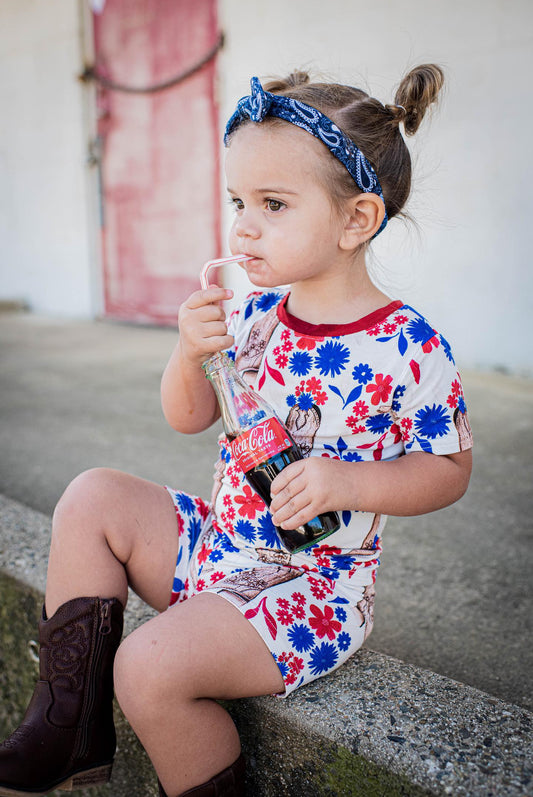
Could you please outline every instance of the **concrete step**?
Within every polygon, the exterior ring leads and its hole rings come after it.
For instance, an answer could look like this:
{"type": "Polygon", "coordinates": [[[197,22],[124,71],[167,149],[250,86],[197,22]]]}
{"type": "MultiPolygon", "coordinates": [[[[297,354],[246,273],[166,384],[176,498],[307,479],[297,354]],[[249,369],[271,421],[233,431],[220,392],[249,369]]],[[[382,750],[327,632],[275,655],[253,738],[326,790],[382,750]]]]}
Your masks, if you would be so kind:
{"type": "MultiPolygon", "coordinates": [[[[445,677],[364,648],[335,673],[301,689],[286,700],[266,697],[235,701],[227,705],[238,725],[249,766],[249,795],[255,797],[353,796],[450,795],[457,797],[522,797],[533,792],[531,781],[532,713],[445,677]]],[[[35,653],[36,624],[44,590],[51,519],[0,495],[0,736],[4,736],[15,726],[32,691],[36,672],[35,653]]],[[[84,795],[123,797],[155,797],[157,790],[149,761],[117,709],[119,747],[111,785],[84,791],[84,795]]],[[[153,614],[133,595],[126,616],[126,632],[153,614]]]]}

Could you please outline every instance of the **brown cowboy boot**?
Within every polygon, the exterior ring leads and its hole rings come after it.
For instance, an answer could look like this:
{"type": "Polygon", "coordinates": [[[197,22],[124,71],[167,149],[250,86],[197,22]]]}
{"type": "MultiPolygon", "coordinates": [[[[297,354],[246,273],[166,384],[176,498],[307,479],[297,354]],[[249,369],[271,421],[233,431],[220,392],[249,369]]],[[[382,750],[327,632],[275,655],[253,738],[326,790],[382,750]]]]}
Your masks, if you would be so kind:
{"type": "Polygon", "coordinates": [[[39,625],[40,655],[40,677],[21,725],[0,747],[0,795],[44,795],[57,788],[67,791],[109,781],[116,744],[116,738],[113,720],[113,660],[121,638],[123,623],[123,608],[118,599],[76,598],[60,606],[52,618],[47,619],[44,608],[39,625]]]}
{"type": "MultiPolygon", "coordinates": [[[[233,765],[224,770],[207,782],[199,786],[192,788],[178,797],[245,797],[245,762],[244,758],[241,754],[233,765]]],[[[158,780],[160,797],[167,797],[160,782],[158,780]]]]}

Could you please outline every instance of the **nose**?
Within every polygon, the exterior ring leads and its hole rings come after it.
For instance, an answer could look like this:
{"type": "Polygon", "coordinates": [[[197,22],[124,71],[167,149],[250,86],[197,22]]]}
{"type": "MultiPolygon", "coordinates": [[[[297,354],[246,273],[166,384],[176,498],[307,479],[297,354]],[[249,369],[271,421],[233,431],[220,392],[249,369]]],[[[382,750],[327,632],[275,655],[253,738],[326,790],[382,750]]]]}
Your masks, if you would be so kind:
{"type": "Polygon", "coordinates": [[[261,233],[259,224],[252,211],[244,208],[235,219],[233,230],[238,238],[247,238],[258,239],[261,233]]]}

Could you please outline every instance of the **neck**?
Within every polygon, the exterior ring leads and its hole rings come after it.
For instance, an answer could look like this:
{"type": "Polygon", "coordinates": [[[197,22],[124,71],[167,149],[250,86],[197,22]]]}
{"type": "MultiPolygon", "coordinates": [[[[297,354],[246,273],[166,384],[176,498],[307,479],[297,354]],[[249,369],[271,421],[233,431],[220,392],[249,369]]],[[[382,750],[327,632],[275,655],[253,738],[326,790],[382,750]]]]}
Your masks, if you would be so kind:
{"type": "Polygon", "coordinates": [[[334,324],[350,323],[390,303],[390,298],[375,286],[368,274],[363,251],[350,266],[316,280],[306,280],[292,284],[286,310],[296,317],[311,324],[329,323],[334,324]]]}

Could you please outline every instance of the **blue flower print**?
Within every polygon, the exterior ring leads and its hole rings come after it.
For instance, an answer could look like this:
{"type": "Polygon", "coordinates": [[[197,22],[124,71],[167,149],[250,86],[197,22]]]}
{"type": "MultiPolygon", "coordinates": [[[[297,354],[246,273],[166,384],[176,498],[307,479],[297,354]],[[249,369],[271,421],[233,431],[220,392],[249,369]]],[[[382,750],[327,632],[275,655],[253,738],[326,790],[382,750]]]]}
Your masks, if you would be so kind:
{"type": "Polygon", "coordinates": [[[177,493],[176,495],[179,508],[187,515],[191,515],[195,510],[195,504],[193,499],[188,495],[184,493],[177,493]]]}
{"type": "Polygon", "coordinates": [[[273,654],[274,658],[283,678],[285,679],[289,672],[289,668],[288,665],[285,661],[280,661],[275,654],[273,654]]]}
{"type": "Polygon", "coordinates": [[[269,310],[276,304],[278,303],[281,297],[281,294],[274,292],[270,292],[261,295],[256,302],[256,308],[266,313],[269,310]]]}
{"type": "Polygon", "coordinates": [[[287,636],[291,643],[298,652],[305,652],[311,649],[314,643],[314,636],[312,631],[307,627],[302,624],[294,624],[289,630],[287,636]]]}
{"type": "Polygon", "coordinates": [[[311,653],[310,660],[310,670],[313,675],[319,675],[333,668],[337,661],[338,657],[338,653],[334,645],[330,643],[323,642],[320,646],[316,646],[311,653]]]}
{"type": "Polygon", "coordinates": [[[289,369],[292,375],[299,376],[304,376],[308,374],[312,367],[312,358],[308,351],[296,351],[290,356],[289,369]]]}
{"type": "Polygon", "coordinates": [[[349,634],[345,632],[341,632],[337,638],[337,642],[338,646],[341,651],[347,651],[350,646],[351,642],[351,638],[349,634]]]}
{"type": "Polygon", "coordinates": [[[364,385],[371,381],[374,375],[372,370],[368,364],[360,364],[353,369],[352,375],[355,380],[364,385]]]}
{"type": "Polygon", "coordinates": [[[210,561],[215,562],[219,561],[224,558],[223,557],[223,553],[220,549],[216,548],[209,554],[208,558],[210,561]]]}
{"type": "Polygon", "coordinates": [[[270,513],[266,512],[258,518],[259,532],[259,537],[267,548],[280,548],[281,544],[274,525],[272,521],[270,513]]]}
{"type": "Polygon", "coordinates": [[[256,533],[254,528],[250,521],[240,519],[235,525],[234,530],[236,535],[239,535],[249,542],[254,542],[256,537],[256,533]]]}
{"type": "Polygon", "coordinates": [[[199,518],[191,518],[188,528],[188,532],[190,541],[191,549],[193,548],[197,541],[201,532],[201,522],[199,518]]]}
{"type": "Polygon", "coordinates": [[[362,457],[356,452],[352,452],[348,451],[348,445],[342,437],[339,437],[337,441],[337,446],[336,448],[328,444],[324,444],[324,449],[331,452],[336,457],[344,461],[361,461],[362,457]]]}
{"type": "Polygon", "coordinates": [[[446,339],[441,335],[439,335],[443,348],[443,349],[448,360],[453,364],[455,364],[455,362],[451,349],[450,345],[446,339]]]}
{"type": "Polygon", "coordinates": [[[337,619],[341,622],[345,622],[347,618],[347,615],[345,609],[341,607],[336,607],[335,610],[335,614],[337,619]]]}
{"type": "Polygon", "coordinates": [[[315,365],[323,376],[330,375],[334,377],[337,376],[344,370],[349,359],[349,351],[348,347],[337,341],[328,341],[317,349],[317,353],[315,357],[315,365]]]}
{"type": "Polygon", "coordinates": [[[227,534],[223,533],[219,539],[222,550],[228,553],[235,553],[240,550],[232,543],[231,537],[227,534]]]}
{"type": "Polygon", "coordinates": [[[448,412],[444,406],[434,404],[432,408],[427,405],[422,409],[418,410],[415,417],[415,426],[419,434],[425,437],[432,439],[446,435],[450,424],[450,418],[448,412]]]}
{"type": "Polygon", "coordinates": [[[458,400],[458,404],[457,407],[460,413],[465,414],[467,410],[467,407],[463,396],[459,396],[458,400]]]}
{"type": "Polygon", "coordinates": [[[310,410],[314,402],[312,394],[302,393],[299,397],[297,403],[300,408],[305,411],[310,410]]]}
{"type": "Polygon", "coordinates": [[[397,385],[394,391],[392,404],[391,408],[393,412],[399,412],[401,408],[401,403],[398,399],[402,398],[405,393],[406,387],[403,385],[397,385]]]}
{"type": "Polygon", "coordinates": [[[366,420],[365,425],[369,431],[375,434],[382,434],[390,428],[392,424],[392,419],[389,413],[385,413],[372,416],[366,420]]]}
{"type": "Polygon", "coordinates": [[[418,343],[425,344],[435,336],[435,331],[422,316],[411,320],[407,326],[407,333],[413,342],[418,343]]]}
{"type": "Polygon", "coordinates": [[[302,410],[306,411],[312,408],[314,404],[314,399],[312,394],[308,393],[302,393],[297,397],[293,394],[289,394],[286,398],[286,402],[289,407],[298,406],[302,410]]]}

